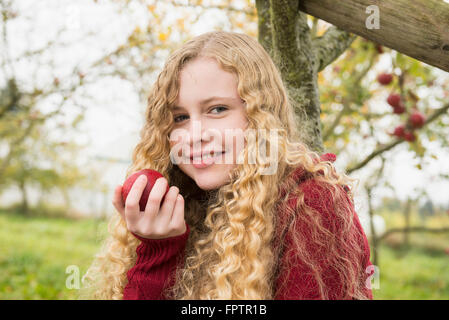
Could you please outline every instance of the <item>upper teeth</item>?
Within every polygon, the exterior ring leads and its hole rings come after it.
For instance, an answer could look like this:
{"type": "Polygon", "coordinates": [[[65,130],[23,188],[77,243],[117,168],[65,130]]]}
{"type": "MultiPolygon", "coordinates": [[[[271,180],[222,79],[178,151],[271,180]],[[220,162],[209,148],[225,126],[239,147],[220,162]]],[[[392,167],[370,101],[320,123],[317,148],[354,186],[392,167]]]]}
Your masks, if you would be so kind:
{"type": "MultiPolygon", "coordinates": [[[[222,154],[224,152],[217,152],[219,153],[215,153],[212,155],[208,154],[204,155],[204,158],[217,156],[222,154]]],[[[196,156],[198,157],[193,157],[193,159],[199,159],[203,158],[200,156],[196,156]]]]}

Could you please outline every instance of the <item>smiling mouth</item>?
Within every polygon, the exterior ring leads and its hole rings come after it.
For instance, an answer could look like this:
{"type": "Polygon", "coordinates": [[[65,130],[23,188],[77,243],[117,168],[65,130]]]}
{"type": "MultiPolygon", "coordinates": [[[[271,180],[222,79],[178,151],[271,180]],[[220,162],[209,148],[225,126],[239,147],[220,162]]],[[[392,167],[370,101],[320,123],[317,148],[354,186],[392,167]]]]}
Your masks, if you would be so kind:
{"type": "Polygon", "coordinates": [[[213,153],[213,155],[208,154],[204,156],[200,157],[195,157],[191,156],[190,159],[191,161],[196,160],[201,160],[199,161],[210,158],[214,158],[222,155],[226,152],[224,151],[222,151],[218,153],[213,153]]]}

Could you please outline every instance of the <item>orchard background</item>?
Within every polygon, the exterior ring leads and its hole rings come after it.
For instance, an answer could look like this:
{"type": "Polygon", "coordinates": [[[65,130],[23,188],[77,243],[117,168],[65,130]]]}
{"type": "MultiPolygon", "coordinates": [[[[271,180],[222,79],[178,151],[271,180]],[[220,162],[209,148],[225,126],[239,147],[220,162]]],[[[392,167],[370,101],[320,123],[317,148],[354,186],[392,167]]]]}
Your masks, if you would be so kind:
{"type": "MultiPolygon", "coordinates": [[[[225,30],[245,33],[259,40],[278,65],[295,108],[308,114],[301,122],[306,143],[317,152],[332,152],[337,155],[336,166],[358,180],[356,208],[370,241],[373,263],[379,267],[379,278],[373,290],[375,299],[449,299],[449,161],[449,116],[449,75],[445,67],[448,58],[435,49],[417,61],[412,47],[405,41],[392,41],[401,35],[398,22],[387,20],[393,15],[416,14],[416,22],[429,24],[428,31],[438,24],[439,17],[449,14],[449,3],[431,0],[427,4],[440,6],[440,15],[428,21],[423,10],[380,11],[380,30],[366,31],[355,21],[370,16],[363,10],[339,29],[316,17],[327,18],[327,14],[309,6],[309,1],[174,1],[112,0],[51,1],[1,0],[0,49],[0,299],[76,299],[76,275],[82,276],[107,233],[107,219],[114,211],[111,201],[114,186],[123,182],[142,123],[147,92],[170,52],[188,39],[210,30],[225,30]]],[[[328,1],[320,0],[325,8],[328,1]]]]}

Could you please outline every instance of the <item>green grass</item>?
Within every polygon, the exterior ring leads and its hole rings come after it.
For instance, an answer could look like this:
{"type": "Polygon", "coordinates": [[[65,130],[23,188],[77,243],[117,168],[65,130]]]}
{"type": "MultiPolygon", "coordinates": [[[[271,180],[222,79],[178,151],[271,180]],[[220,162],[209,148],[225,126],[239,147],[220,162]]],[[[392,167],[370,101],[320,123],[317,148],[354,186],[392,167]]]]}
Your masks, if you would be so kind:
{"type": "Polygon", "coordinates": [[[78,290],[66,288],[66,278],[75,273],[66,273],[67,267],[71,265],[77,266],[81,278],[91,263],[94,255],[100,246],[101,237],[105,235],[106,224],[93,219],[79,220],[72,220],[61,218],[30,218],[0,213],[0,299],[76,299],[78,290]]]}
{"type": "MultiPolygon", "coordinates": [[[[106,233],[107,224],[93,219],[75,220],[42,217],[30,218],[0,212],[0,299],[76,299],[78,290],[66,288],[67,273],[66,268],[71,265],[79,266],[80,277],[86,272],[106,233]]],[[[449,247],[448,235],[414,235],[410,237],[411,249],[406,251],[400,248],[400,235],[390,237],[388,243],[381,246],[379,252],[380,289],[373,289],[374,299],[449,299],[449,255],[444,253],[444,248],[449,247]]]]}
{"type": "Polygon", "coordinates": [[[379,273],[380,277],[379,285],[379,289],[373,289],[374,299],[396,300],[405,299],[449,299],[449,256],[442,251],[428,251],[430,250],[415,247],[408,250],[394,249],[384,245],[379,248],[379,273]]]}
{"type": "MultiPolygon", "coordinates": [[[[445,251],[449,249],[449,234],[415,233],[410,233],[408,249],[404,245],[404,235],[397,233],[387,237],[379,249],[380,288],[372,291],[375,299],[449,299],[449,255],[445,251]]],[[[441,228],[449,225],[449,215],[437,215],[421,220],[416,211],[412,211],[410,219],[411,226],[425,226],[431,228],[441,228]]],[[[389,212],[385,210],[381,214],[385,219],[388,229],[404,227],[404,215],[399,212],[389,212]]]]}

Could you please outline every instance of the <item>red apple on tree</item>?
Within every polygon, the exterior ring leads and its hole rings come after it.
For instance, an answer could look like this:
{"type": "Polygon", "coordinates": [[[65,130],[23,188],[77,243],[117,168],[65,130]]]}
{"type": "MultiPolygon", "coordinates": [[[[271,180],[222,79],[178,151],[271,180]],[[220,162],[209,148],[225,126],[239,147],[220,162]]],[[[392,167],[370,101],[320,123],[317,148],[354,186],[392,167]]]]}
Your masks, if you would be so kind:
{"type": "Polygon", "coordinates": [[[405,112],[406,110],[406,109],[403,103],[401,101],[400,104],[397,106],[393,107],[393,113],[397,114],[401,114],[405,112]]]}
{"type": "Polygon", "coordinates": [[[413,128],[421,128],[424,124],[426,119],[425,115],[420,112],[416,110],[410,115],[409,120],[410,123],[413,128]]]}
{"type": "Polygon", "coordinates": [[[378,75],[377,80],[380,84],[385,85],[387,85],[391,83],[393,79],[393,75],[392,74],[382,73],[378,75]]]}
{"type": "Polygon", "coordinates": [[[393,135],[399,138],[402,138],[404,136],[405,130],[405,125],[401,125],[397,126],[394,130],[393,135]]]}
{"type": "Polygon", "coordinates": [[[396,107],[400,106],[401,102],[401,97],[400,95],[395,93],[392,93],[388,96],[387,101],[392,107],[396,107]]]}
{"type": "Polygon", "coordinates": [[[415,141],[416,139],[416,137],[414,133],[410,131],[406,131],[403,136],[404,140],[411,142],[415,141]]]}
{"type": "MultiPolygon", "coordinates": [[[[143,169],[133,174],[127,178],[123,185],[122,190],[122,196],[124,204],[132,186],[136,180],[140,175],[145,175],[147,178],[147,183],[140,199],[139,203],[140,211],[144,211],[147,203],[148,197],[157,179],[163,177],[163,175],[157,171],[150,169],[143,169]]],[[[167,185],[166,193],[165,194],[161,201],[161,205],[163,202],[166,194],[169,190],[169,186],[167,185]]]]}

